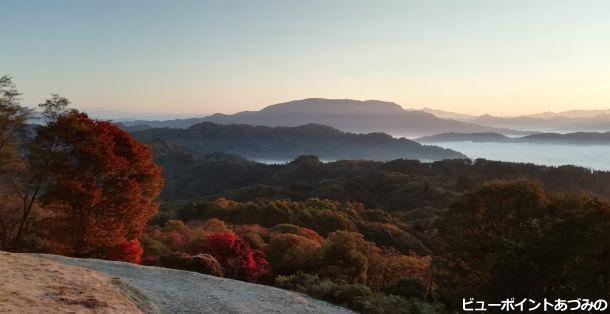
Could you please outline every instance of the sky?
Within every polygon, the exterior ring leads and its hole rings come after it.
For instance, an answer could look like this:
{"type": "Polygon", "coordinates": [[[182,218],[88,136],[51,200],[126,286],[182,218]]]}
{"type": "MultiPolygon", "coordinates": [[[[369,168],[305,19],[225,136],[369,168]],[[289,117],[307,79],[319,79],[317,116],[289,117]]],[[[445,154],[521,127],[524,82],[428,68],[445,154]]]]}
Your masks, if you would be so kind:
{"type": "Polygon", "coordinates": [[[407,109],[426,107],[471,114],[513,115],[549,111],[610,108],[610,1],[515,0],[343,1],[294,1],[290,0],[202,1],[173,0],[159,1],[0,0],[0,74],[10,74],[23,94],[23,104],[38,104],[53,92],[68,97],[78,109],[108,115],[169,117],[257,110],[272,104],[309,97],[393,100],[407,109]]]}

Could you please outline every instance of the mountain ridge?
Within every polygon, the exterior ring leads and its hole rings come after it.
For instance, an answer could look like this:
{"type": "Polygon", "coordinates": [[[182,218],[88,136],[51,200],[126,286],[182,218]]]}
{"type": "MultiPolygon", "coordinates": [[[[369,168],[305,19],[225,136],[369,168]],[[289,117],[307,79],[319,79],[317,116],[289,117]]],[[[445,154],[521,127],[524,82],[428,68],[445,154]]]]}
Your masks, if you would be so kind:
{"type": "Polygon", "coordinates": [[[296,126],[312,123],[328,125],[344,131],[358,133],[385,132],[398,136],[419,137],[451,132],[466,133],[479,133],[490,132],[508,135],[526,135],[538,132],[573,132],[578,131],[599,132],[610,131],[610,110],[572,110],[560,112],[548,112],[505,117],[486,114],[477,116],[429,108],[413,109],[406,109],[394,102],[374,100],[333,99],[319,98],[307,98],[269,105],[259,110],[242,111],[232,114],[216,113],[207,116],[172,120],[144,120],[122,121],[121,124],[124,129],[130,131],[162,127],[186,128],[201,122],[212,122],[222,124],[245,124],[271,126],[296,126]]]}
{"type": "Polygon", "coordinates": [[[212,122],[220,124],[244,124],[270,126],[283,126],[292,127],[312,123],[327,125],[343,131],[357,133],[383,132],[403,136],[422,136],[452,131],[467,132],[495,132],[511,134],[525,134],[524,132],[505,128],[496,128],[448,119],[443,119],[427,112],[415,110],[408,110],[393,102],[374,100],[368,100],[364,101],[348,99],[307,98],[271,105],[257,111],[244,111],[233,114],[216,113],[205,117],[198,118],[161,121],[126,121],[122,123],[128,127],[147,124],[153,127],[166,127],[185,128],[201,122],[212,122]]]}
{"type": "Polygon", "coordinates": [[[296,126],[311,123],[326,125],[348,132],[360,133],[383,132],[403,136],[427,135],[447,131],[486,132],[514,133],[519,131],[496,128],[447,119],[442,119],[426,112],[414,110],[407,110],[393,102],[374,100],[367,100],[308,98],[268,106],[259,111],[250,111],[242,112],[231,115],[217,114],[204,118],[203,121],[225,124],[243,124],[274,126],[296,126]]]}
{"type": "Polygon", "coordinates": [[[516,129],[524,131],[563,132],[575,132],[579,131],[598,132],[610,131],[610,109],[602,110],[573,110],[558,112],[545,112],[537,114],[530,114],[514,116],[496,116],[488,114],[478,115],[467,115],[453,112],[427,108],[423,108],[422,110],[436,115],[440,117],[448,117],[460,121],[472,123],[491,127],[516,129]]]}
{"type": "Polygon", "coordinates": [[[316,155],[323,159],[329,160],[344,159],[358,159],[387,160],[399,158],[407,158],[425,160],[458,159],[467,157],[459,152],[434,146],[426,146],[404,138],[396,138],[384,133],[378,133],[357,134],[341,131],[331,127],[312,123],[296,127],[274,127],[237,124],[225,125],[208,122],[204,122],[185,129],[167,128],[158,128],[139,131],[132,133],[136,138],[146,143],[162,140],[175,144],[189,152],[202,153],[221,152],[238,155],[249,159],[264,160],[291,160],[301,155],[316,155]]]}

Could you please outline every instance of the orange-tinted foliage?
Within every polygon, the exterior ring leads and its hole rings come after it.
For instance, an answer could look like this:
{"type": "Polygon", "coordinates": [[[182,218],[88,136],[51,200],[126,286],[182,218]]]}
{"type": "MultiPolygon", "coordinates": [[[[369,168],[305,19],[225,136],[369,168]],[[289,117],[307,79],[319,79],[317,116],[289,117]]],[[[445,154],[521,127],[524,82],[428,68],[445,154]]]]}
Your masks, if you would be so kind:
{"type": "Polygon", "coordinates": [[[322,236],[321,236],[315,231],[311,229],[305,227],[301,227],[298,232],[298,235],[314,241],[318,243],[322,243],[324,239],[322,236]]]}
{"type": "Polygon", "coordinates": [[[37,171],[49,179],[49,184],[42,198],[44,207],[50,211],[51,217],[48,225],[52,226],[47,237],[53,249],[59,253],[81,256],[106,257],[112,249],[124,241],[138,238],[145,227],[148,219],[156,213],[158,205],[155,199],[163,185],[160,168],[153,162],[150,149],[108,121],[98,121],[90,119],[86,114],[72,111],[58,117],[46,126],[40,128],[34,142],[33,154],[37,171]]]}
{"type": "Polygon", "coordinates": [[[110,252],[108,257],[113,260],[118,260],[133,263],[140,264],[142,260],[143,249],[138,239],[134,240],[125,240],[120,243],[110,252]]]}

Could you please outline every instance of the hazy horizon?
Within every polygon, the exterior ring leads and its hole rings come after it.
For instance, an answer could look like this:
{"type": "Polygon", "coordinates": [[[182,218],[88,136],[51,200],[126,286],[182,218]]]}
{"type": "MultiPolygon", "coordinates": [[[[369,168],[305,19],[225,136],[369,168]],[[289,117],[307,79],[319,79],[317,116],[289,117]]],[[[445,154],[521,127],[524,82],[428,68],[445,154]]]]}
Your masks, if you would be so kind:
{"type": "MultiPolygon", "coordinates": [[[[139,112],[115,110],[106,110],[90,109],[86,112],[94,117],[104,119],[110,119],[119,121],[138,120],[161,120],[184,119],[208,116],[218,113],[225,114],[232,114],[238,112],[225,112],[221,111],[213,112],[192,112],[188,113],[170,112],[139,112]]],[[[467,114],[462,112],[445,110],[429,107],[412,108],[397,104],[406,110],[419,110],[428,109],[445,111],[449,113],[462,114],[467,114]]],[[[514,117],[535,114],[549,113],[550,111],[544,112],[527,112],[516,115],[496,115],[499,117],[514,117]]],[[[573,110],[580,111],[610,110],[610,106],[607,108],[598,108],[594,109],[588,108],[578,108],[566,110],[567,111],[573,110]]],[[[253,111],[257,111],[263,109],[268,106],[275,105],[278,103],[262,105],[257,108],[250,110],[253,111]]],[[[71,104],[76,108],[84,110],[88,110],[77,104],[71,104]]],[[[352,99],[358,101],[377,100],[379,99],[352,99]]],[[[481,116],[489,113],[484,113],[482,114],[472,114],[472,116],[481,116]]],[[[552,113],[560,113],[565,111],[555,111],[552,113]]],[[[34,107],[36,105],[29,105],[30,107],[34,107]]],[[[346,100],[351,98],[342,98],[346,100]]],[[[319,97],[310,97],[313,98],[321,98],[319,97]]],[[[302,99],[294,99],[297,100],[304,100],[302,99]]]]}
{"type": "Polygon", "coordinates": [[[4,48],[0,52],[0,73],[12,76],[22,92],[24,104],[37,104],[54,91],[70,98],[76,106],[87,111],[120,111],[147,114],[171,113],[175,115],[256,110],[271,104],[312,97],[389,100],[411,110],[425,107],[474,115],[515,115],[575,109],[610,109],[610,57],[610,2],[526,1],[386,1],[372,5],[368,1],[303,2],[281,1],[252,2],[174,1],[110,1],[96,2],[61,0],[37,1],[10,1],[4,2],[0,17],[4,48]]]}
{"type": "Polygon", "coordinates": [[[522,143],[480,143],[468,141],[469,142],[441,142],[433,143],[433,145],[458,151],[473,159],[481,158],[485,159],[512,162],[530,163],[539,165],[556,166],[573,165],[588,168],[595,170],[610,171],[610,164],[599,156],[606,156],[610,154],[610,145],[588,145],[585,150],[582,145],[558,144],[522,143]]]}
{"type": "MultiPolygon", "coordinates": [[[[137,112],[114,110],[110,111],[104,110],[98,110],[94,109],[87,112],[92,116],[103,119],[111,119],[119,121],[138,120],[160,120],[183,119],[208,116],[216,113],[229,114],[238,113],[236,112],[224,112],[220,111],[214,112],[195,112],[187,113],[165,112],[137,112]]],[[[528,112],[515,115],[494,115],[500,117],[515,117],[524,115],[548,113],[549,111],[544,112],[528,112]]],[[[610,106],[607,108],[598,108],[594,109],[586,108],[578,108],[566,110],[566,111],[573,110],[591,111],[598,110],[610,110],[610,106]]],[[[410,108],[397,104],[406,110],[421,110],[426,109],[441,110],[437,108],[424,107],[420,108],[410,108]]],[[[274,104],[267,105],[263,105],[258,108],[252,110],[257,111],[274,104]]],[[[442,110],[451,113],[462,114],[466,113],[456,111],[442,110]]],[[[484,113],[482,114],[471,114],[474,116],[481,116],[489,113],[484,113]]],[[[77,104],[73,104],[77,108],[81,107],[77,104]]],[[[564,111],[556,111],[553,113],[559,113],[564,111]]]]}

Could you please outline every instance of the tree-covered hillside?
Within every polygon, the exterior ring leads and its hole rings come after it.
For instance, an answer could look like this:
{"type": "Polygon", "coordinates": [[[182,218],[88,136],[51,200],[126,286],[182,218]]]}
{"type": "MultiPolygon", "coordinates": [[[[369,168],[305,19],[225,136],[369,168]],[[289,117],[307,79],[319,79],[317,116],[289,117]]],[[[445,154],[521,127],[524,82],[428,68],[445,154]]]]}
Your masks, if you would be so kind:
{"type": "Polygon", "coordinates": [[[610,197],[610,173],[573,166],[554,167],[484,160],[445,160],[430,163],[401,159],[386,162],[364,161],[340,161],[324,163],[314,156],[302,156],[287,164],[268,165],[246,160],[237,156],[217,153],[200,155],[188,152],[170,143],[160,141],[153,143],[153,151],[157,162],[164,168],[165,188],[162,193],[162,200],[171,201],[203,197],[225,197],[236,200],[249,200],[259,198],[289,198],[295,200],[303,200],[313,197],[326,198],[341,201],[353,201],[360,202],[371,208],[380,208],[391,212],[406,211],[424,207],[445,208],[459,195],[477,185],[495,179],[537,179],[551,192],[588,191],[604,197],[610,197]]]}
{"type": "Polygon", "coordinates": [[[274,127],[243,125],[225,125],[210,123],[200,123],[185,129],[159,128],[133,132],[134,136],[144,142],[152,142],[156,140],[165,140],[178,145],[190,152],[203,153],[221,152],[239,155],[249,159],[276,161],[292,160],[300,155],[307,154],[316,155],[325,160],[352,159],[387,160],[402,158],[429,160],[436,160],[462,158],[467,156],[455,151],[434,146],[426,146],[404,138],[397,139],[387,134],[381,133],[356,134],[343,132],[327,126],[316,124],[309,124],[296,127],[274,127]]]}

